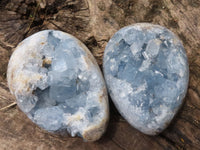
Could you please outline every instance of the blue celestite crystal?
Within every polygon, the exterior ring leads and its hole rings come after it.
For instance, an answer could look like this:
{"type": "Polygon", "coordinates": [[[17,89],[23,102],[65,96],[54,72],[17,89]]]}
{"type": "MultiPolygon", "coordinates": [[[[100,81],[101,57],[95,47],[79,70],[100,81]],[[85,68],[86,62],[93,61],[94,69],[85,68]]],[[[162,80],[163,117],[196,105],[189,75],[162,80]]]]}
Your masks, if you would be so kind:
{"type": "Polygon", "coordinates": [[[121,114],[131,125],[146,134],[153,135],[157,134],[164,130],[173,118],[183,102],[183,98],[185,97],[188,85],[189,73],[187,57],[183,46],[179,40],[172,32],[165,28],[160,26],[144,23],[137,24],[125,27],[120,30],[111,38],[106,47],[103,64],[104,74],[109,92],[114,103],[121,114]]]}
{"type": "Polygon", "coordinates": [[[109,112],[106,88],[101,72],[94,58],[86,47],[78,40],[74,37],[64,32],[52,30],[44,30],[33,35],[27,38],[18,45],[11,58],[9,63],[7,75],[8,83],[11,93],[15,95],[19,107],[31,120],[42,128],[50,132],[61,133],[62,135],[65,130],[72,136],[78,135],[88,141],[94,141],[100,138],[105,131],[109,112]]]}

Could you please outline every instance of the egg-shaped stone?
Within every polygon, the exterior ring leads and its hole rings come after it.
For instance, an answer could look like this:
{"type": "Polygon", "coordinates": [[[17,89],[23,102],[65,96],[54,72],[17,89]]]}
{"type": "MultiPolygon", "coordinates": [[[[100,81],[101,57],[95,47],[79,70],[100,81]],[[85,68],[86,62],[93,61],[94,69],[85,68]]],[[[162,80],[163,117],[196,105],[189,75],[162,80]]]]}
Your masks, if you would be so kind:
{"type": "Polygon", "coordinates": [[[145,134],[154,135],[159,133],[165,129],[174,117],[181,105],[186,94],[188,85],[189,75],[188,63],[186,53],[182,44],[176,35],[164,27],[146,23],[140,23],[128,26],[121,29],[115,33],[108,43],[105,50],[103,62],[103,69],[109,93],[116,107],[121,114],[131,125],[145,134]]]}
{"type": "Polygon", "coordinates": [[[94,141],[99,139],[104,132],[106,128],[109,116],[109,109],[106,88],[102,74],[94,58],[84,44],[83,44],[77,39],[69,34],[60,31],[52,30],[45,30],[34,34],[22,41],[17,47],[10,59],[8,67],[7,76],[8,84],[11,92],[16,98],[17,103],[19,107],[32,121],[45,130],[50,132],[63,134],[68,133],[73,137],[77,135],[87,141],[94,141]]]}

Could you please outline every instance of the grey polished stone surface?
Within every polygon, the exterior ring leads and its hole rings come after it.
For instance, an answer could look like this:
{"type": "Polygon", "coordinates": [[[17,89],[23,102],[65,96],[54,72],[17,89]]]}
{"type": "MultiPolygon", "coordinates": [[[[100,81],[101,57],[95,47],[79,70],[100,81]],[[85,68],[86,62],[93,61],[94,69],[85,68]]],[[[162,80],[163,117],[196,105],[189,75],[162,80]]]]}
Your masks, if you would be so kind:
{"type": "Polygon", "coordinates": [[[109,112],[106,88],[101,72],[94,58],[86,47],[78,40],[74,37],[64,32],[51,30],[44,30],[29,37],[20,43],[12,55],[9,63],[7,75],[8,83],[11,93],[15,95],[19,107],[31,120],[42,128],[50,132],[64,134],[68,131],[71,136],[79,136],[83,138],[87,141],[94,141],[99,139],[106,129],[109,112]]]}
{"type": "Polygon", "coordinates": [[[154,135],[159,133],[164,130],[174,117],[181,105],[186,94],[187,90],[189,75],[188,63],[186,53],[181,42],[179,40],[172,32],[165,28],[160,26],[145,23],[141,23],[122,28],[111,38],[106,47],[103,64],[104,74],[109,92],[114,103],[121,114],[131,125],[145,134],[154,135]]]}

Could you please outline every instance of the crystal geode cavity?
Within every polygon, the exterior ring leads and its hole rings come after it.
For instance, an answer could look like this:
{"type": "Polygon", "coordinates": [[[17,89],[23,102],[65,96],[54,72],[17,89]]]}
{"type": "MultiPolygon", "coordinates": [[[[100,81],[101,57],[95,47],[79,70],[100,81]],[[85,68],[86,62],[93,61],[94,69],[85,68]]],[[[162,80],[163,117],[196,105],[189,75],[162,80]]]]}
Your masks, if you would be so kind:
{"type": "Polygon", "coordinates": [[[9,62],[7,75],[8,83],[11,93],[15,95],[19,107],[31,120],[42,128],[50,132],[62,133],[66,131],[73,136],[77,135],[88,141],[94,141],[100,138],[103,133],[104,133],[108,119],[108,102],[105,84],[99,68],[94,58],[86,47],[78,40],[74,37],[64,32],[51,30],[46,30],[37,33],[27,38],[18,45],[9,62]]]}
{"type": "Polygon", "coordinates": [[[145,23],[141,23],[122,28],[111,38],[107,45],[104,56],[104,74],[111,97],[114,103],[121,114],[131,125],[146,134],[154,135],[164,130],[176,114],[181,105],[186,94],[188,84],[189,72],[187,58],[184,48],[179,40],[172,32],[165,28],[158,25],[147,24],[145,23]]]}

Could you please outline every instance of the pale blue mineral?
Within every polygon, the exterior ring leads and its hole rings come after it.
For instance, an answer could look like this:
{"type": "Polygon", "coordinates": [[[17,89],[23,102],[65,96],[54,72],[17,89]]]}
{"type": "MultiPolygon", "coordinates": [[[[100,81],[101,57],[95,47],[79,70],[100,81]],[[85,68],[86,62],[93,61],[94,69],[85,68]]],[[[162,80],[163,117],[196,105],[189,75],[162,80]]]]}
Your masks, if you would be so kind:
{"type": "Polygon", "coordinates": [[[181,105],[186,94],[187,90],[189,75],[188,63],[186,53],[182,44],[178,38],[170,31],[162,26],[143,23],[137,24],[125,27],[120,30],[111,38],[106,47],[103,64],[104,74],[110,95],[114,103],[121,114],[131,125],[145,134],[154,135],[159,133],[164,130],[174,117],[181,105]]]}
{"type": "Polygon", "coordinates": [[[86,47],[76,38],[64,32],[52,30],[44,30],[29,37],[20,43],[12,55],[9,63],[7,75],[8,83],[11,93],[15,95],[19,107],[31,120],[42,128],[50,132],[65,134],[67,132],[73,136],[79,136],[88,141],[93,141],[98,140],[105,131],[109,112],[106,88],[101,72],[94,58],[86,47]]]}

